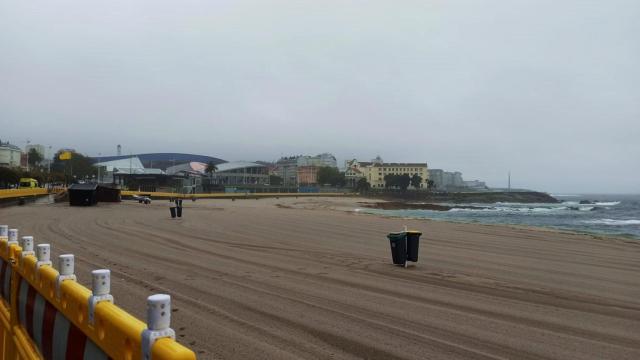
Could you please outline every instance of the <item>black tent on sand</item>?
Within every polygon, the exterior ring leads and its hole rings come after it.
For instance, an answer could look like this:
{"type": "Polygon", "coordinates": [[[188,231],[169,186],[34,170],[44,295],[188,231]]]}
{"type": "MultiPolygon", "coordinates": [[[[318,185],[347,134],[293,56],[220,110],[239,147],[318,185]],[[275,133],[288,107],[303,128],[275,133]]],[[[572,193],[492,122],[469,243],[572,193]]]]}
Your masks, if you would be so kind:
{"type": "Polygon", "coordinates": [[[89,183],[84,184],[73,184],[68,188],[69,200],[69,204],[72,206],[91,206],[97,204],[97,184],[89,183]]]}
{"type": "Polygon", "coordinates": [[[97,186],[97,202],[121,202],[121,189],[116,186],[112,186],[107,184],[102,184],[97,186]]]}

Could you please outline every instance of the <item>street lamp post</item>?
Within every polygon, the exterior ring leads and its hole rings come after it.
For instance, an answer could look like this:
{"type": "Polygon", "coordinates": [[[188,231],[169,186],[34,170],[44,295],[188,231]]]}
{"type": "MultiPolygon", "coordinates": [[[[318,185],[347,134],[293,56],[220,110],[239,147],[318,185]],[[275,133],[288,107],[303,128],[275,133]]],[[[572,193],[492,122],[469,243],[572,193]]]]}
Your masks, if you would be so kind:
{"type": "MultiPolygon", "coordinates": [[[[51,164],[53,160],[53,158],[49,158],[48,161],[48,171],[50,175],[51,172],[51,164]]],[[[48,146],[49,151],[49,155],[51,155],[52,146],[48,146]]]]}
{"type": "MultiPolygon", "coordinates": [[[[98,166],[98,174],[97,183],[99,184],[101,181],[101,166],[98,166]]],[[[101,153],[98,153],[99,157],[101,157],[101,153]]]]}
{"type": "Polygon", "coordinates": [[[30,143],[30,141],[28,138],[26,141],[25,151],[26,153],[26,162],[27,172],[29,172],[29,152],[28,147],[30,143]]]}

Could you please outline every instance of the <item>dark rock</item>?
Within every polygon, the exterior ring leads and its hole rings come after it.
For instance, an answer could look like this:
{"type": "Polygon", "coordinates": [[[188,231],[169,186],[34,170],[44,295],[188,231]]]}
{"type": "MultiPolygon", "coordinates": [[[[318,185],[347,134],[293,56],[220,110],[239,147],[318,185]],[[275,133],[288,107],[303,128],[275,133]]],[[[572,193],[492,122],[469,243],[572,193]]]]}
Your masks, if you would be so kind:
{"type": "Polygon", "coordinates": [[[393,202],[397,201],[433,203],[494,203],[498,202],[513,203],[559,203],[559,201],[548,194],[540,192],[475,192],[453,193],[432,193],[421,191],[391,192],[393,191],[371,191],[365,195],[369,198],[379,198],[393,202]]]}

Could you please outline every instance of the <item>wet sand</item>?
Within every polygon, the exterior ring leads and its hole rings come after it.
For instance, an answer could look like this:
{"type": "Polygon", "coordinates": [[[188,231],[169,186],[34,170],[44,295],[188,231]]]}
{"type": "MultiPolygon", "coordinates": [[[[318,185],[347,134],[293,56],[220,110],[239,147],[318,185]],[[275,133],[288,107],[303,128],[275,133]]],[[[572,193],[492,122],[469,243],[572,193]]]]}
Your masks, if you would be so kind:
{"type": "Polygon", "coordinates": [[[165,201],[144,205],[131,201],[88,208],[38,204],[0,209],[0,223],[20,228],[22,235],[35,235],[36,243],[51,242],[54,254],[75,253],[79,282],[89,285],[91,269],[106,268],[112,269],[112,290],[117,304],[143,319],[145,296],[160,292],[172,294],[174,309],[172,323],[179,341],[195,350],[200,359],[553,359],[640,359],[640,241],[606,238],[511,227],[458,224],[420,220],[390,219],[350,212],[362,199],[349,198],[326,199],[203,200],[185,203],[185,218],[171,221],[165,201]],[[386,232],[401,230],[404,225],[423,232],[419,263],[406,269],[392,266],[386,232]]]}

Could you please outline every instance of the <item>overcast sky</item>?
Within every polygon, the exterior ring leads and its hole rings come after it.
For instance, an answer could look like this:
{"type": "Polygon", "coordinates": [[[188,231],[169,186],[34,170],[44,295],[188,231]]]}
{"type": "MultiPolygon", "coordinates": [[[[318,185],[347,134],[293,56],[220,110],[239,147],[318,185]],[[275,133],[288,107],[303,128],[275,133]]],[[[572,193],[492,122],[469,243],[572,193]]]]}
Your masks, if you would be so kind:
{"type": "Polygon", "coordinates": [[[113,155],[119,143],[125,152],[187,152],[210,155],[229,160],[274,160],[283,155],[333,152],[341,163],[348,158],[369,160],[379,154],[386,161],[428,162],[430,167],[461,171],[466,180],[481,179],[494,186],[506,186],[507,171],[511,170],[513,185],[553,192],[640,192],[640,0],[562,0],[282,1],[194,1],[124,0],[0,1],[0,139],[24,147],[26,139],[54,147],[71,147],[90,155],[113,155]]]}

